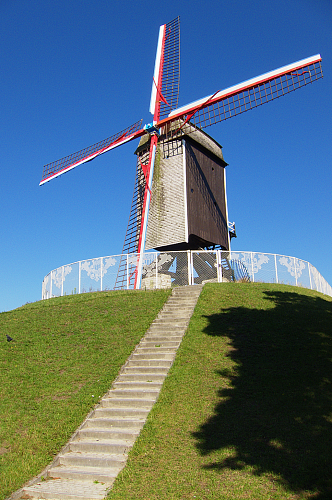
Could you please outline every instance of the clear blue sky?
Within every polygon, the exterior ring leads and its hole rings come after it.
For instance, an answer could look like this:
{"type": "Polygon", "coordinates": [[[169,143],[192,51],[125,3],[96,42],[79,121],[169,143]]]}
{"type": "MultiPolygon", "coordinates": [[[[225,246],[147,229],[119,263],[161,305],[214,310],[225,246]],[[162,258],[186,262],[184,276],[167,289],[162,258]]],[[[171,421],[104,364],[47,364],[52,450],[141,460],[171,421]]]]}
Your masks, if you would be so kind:
{"type": "Polygon", "coordinates": [[[233,249],[286,254],[307,260],[332,284],[331,234],[332,148],[332,4],[331,0],[280,0],[273,2],[262,0],[147,1],[87,0],[0,0],[0,75],[1,198],[0,312],[40,299],[43,276],[56,267],[82,259],[121,253],[130,208],[135,172],[134,142],[123,146],[39,188],[43,165],[106,138],[141,118],[146,122],[150,121],[148,110],[159,26],[181,15],[181,81],[179,106],[268,71],[318,53],[322,54],[324,79],[259,108],[206,129],[222,146],[227,166],[227,183],[229,219],[236,222],[238,238],[232,241],[233,249]]]}

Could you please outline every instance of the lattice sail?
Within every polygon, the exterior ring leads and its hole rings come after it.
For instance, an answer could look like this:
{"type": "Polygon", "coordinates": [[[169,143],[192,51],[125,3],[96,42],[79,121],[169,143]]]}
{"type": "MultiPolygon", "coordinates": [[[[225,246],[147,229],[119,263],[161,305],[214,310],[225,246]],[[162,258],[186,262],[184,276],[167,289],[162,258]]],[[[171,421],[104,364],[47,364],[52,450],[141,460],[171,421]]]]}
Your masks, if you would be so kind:
{"type": "Polygon", "coordinates": [[[270,72],[224,90],[207,97],[171,112],[168,118],[157,125],[159,126],[179,118],[183,120],[181,128],[185,127],[189,121],[196,126],[200,128],[204,128],[259,106],[315,81],[323,77],[320,54],[270,72]]]}
{"type": "Polygon", "coordinates": [[[100,155],[118,146],[143,135],[145,132],[142,128],[142,120],[140,120],[122,131],[104,140],[70,155],[46,165],[43,169],[43,175],[40,184],[41,185],[81,164],[91,160],[100,155]]]}
{"type": "Polygon", "coordinates": [[[177,107],[178,103],[180,76],[180,19],[179,17],[160,27],[152,86],[150,107],[150,111],[154,116],[154,120],[158,121],[167,116],[171,111],[177,107]]]}
{"type": "Polygon", "coordinates": [[[127,265],[127,259],[124,254],[137,254],[139,245],[139,239],[141,230],[144,200],[144,197],[146,189],[146,177],[143,169],[145,164],[147,164],[149,160],[149,149],[137,156],[137,161],[134,191],[125,239],[122,252],[121,260],[116,280],[115,289],[124,289],[128,286],[134,285],[137,263],[131,262],[133,270],[128,279],[127,265]],[[129,278],[129,283],[126,282],[129,278]]]}
{"type": "Polygon", "coordinates": [[[162,101],[160,108],[160,119],[166,117],[173,110],[177,108],[178,104],[180,77],[180,18],[178,17],[166,25],[166,32],[163,62],[163,74],[161,90],[163,96],[168,104],[162,101]]]}

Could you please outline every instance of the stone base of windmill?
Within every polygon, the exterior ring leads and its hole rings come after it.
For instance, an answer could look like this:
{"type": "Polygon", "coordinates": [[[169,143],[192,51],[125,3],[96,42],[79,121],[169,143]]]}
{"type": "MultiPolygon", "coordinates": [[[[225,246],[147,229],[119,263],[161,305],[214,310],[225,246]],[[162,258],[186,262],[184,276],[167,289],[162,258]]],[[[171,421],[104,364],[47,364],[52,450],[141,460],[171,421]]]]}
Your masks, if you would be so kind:
{"type": "Polygon", "coordinates": [[[141,288],[141,289],[145,289],[166,288],[171,288],[171,277],[170,275],[162,274],[158,274],[157,278],[154,276],[147,277],[142,279],[141,288]]]}

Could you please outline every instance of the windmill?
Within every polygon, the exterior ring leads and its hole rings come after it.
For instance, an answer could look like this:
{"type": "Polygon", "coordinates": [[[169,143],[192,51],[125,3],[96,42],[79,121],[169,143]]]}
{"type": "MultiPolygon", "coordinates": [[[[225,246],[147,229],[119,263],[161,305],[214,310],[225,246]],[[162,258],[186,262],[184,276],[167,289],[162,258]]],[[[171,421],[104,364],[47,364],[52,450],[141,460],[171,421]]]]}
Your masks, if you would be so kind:
{"type": "MultiPolygon", "coordinates": [[[[152,86],[150,109],[154,121],[142,127],[141,120],[105,140],[44,166],[41,185],[84,163],[125,143],[140,138],[140,142],[136,150],[137,162],[134,194],[122,254],[133,254],[131,279],[135,289],[140,287],[143,251],[150,248],[167,251],[206,248],[217,245],[227,251],[230,245],[230,237],[236,235],[233,227],[229,232],[225,177],[226,162],[223,157],[221,146],[203,131],[204,128],[232,117],[275,99],[322,78],[321,58],[319,54],[282,67],[215,93],[184,106],[178,107],[179,84],[180,26],[178,17],[171,22],[160,27],[152,86]]],[[[120,266],[115,288],[122,288],[125,279],[124,262],[120,266]]]]}

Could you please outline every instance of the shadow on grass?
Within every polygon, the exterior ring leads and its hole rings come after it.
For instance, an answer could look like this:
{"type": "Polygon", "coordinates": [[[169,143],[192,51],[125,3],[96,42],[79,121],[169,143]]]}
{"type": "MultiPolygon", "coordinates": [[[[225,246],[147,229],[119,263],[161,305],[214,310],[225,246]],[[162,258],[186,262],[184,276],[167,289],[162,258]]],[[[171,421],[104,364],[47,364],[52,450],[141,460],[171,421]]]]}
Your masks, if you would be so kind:
{"type": "Polygon", "coordinates": [[[278,474],[280,483],[292,492],[299,493],[308,490],[315,493],[308,497],[317,500],[327,500],[332,498],[332,303],[323,299],[289,292],[264,292],[265,299],[273,302],[274,307],[265,310],[241,308],[231,308],[208,317],[209,323],[205,330],[208,335],[229,337],[231,346],[229,355],[237,366],[235,372],[219,372],[221,376],[231,379],[231,388],[220,390],[220,396],[224,399],[216,406],[214,416],[204,423],[194,435],[198,441],[197,445],[200,452],[204,455],[231,446],[235,452],[233,456],[219,462],[208,464],[208,468],[218,470],[226,468],[241,469],[247,466],[251,467],[254,474],[278,474]]]}

